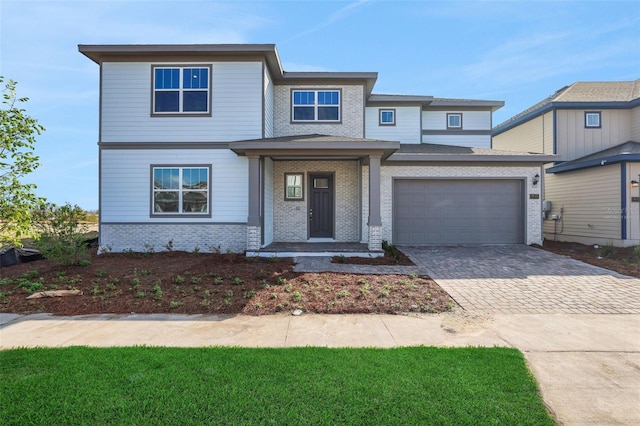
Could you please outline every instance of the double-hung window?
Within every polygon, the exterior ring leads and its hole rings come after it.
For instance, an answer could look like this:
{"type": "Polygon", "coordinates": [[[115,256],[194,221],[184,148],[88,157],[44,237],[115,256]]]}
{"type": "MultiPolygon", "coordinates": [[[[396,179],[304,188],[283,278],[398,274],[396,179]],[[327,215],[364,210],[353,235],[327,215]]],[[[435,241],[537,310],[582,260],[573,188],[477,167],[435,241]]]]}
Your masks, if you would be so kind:
{"type": "Polygon", "coordinates": [[[600,112],[585,112],[585,128],[600,128],[601,126],[601,116],[600,112]]]}
{"type": "Polygon", "coordinates": [[[210,67],[153,67],[153,114],[208,114],[210,106],[210,67]]]}
{"type": "Polygon", "coordinates": [[[292,90],[292,122],[336,122],[340,121],[340,90],[292,90]]]}
{"type": "Polygon", "coordinates": [[[447,116],[447,128],[450,129],[462,129],[462,114],[460,113],[448,113],[447,116]]]}
{"type": "Polygon", "coordinates": [[[152,191],[152,215],[209,215],[210,211],[210,185],[209,180],[210,168],[205,166],[187,167],[161,166],[153,166],[152,171],[153,186],[152,191]]]}

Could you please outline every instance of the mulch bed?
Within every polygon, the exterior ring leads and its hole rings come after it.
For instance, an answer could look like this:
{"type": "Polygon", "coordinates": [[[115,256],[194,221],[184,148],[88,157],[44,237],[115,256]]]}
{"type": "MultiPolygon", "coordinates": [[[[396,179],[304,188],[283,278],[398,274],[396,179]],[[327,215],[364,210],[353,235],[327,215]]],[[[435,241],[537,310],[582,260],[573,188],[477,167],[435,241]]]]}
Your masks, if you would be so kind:
{"type": "Polygon", "coordinates": [[[393,275],[366,275],[331,273],[294,273],[292,259],[280,259],[248,258],[243,255],[176,252],[142,253],[114,253],[97,255],[92,248],[86,266],[59,266],[49,259],[0,268],[0,312],[24,314],[42,312],[64,315],[115,313],[249,314],[254,315],[288,313],[296,309],[316,313],[378,313],[443,312],[451,309],[455,304],[447,293],[428,277],[393,275]],[[27,295],[44,290],[76,290],[82,290],[82,296],[74,296],[26,300],[27,295]]]}

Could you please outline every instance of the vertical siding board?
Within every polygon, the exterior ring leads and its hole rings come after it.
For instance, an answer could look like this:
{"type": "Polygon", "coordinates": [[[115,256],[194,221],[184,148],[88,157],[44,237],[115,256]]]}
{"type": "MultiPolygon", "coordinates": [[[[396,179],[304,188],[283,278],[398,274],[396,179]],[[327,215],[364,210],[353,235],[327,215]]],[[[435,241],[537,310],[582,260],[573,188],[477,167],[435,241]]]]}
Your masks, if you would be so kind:
{"type": "MultiPolygon", "coordinates": [[[[546,174],[545,179],[545,198],[553,203],[551,214],[561,214],[560,209],[563,208],[564,233],[557,235],[558,239],[569,237],[589,237],[618,240],[622,232],[621,227],[621,193],[620,172],[618,164],[558,174],[546,174]]],[[[544,220],[544,230],[547,238],[554,239],[553,232],[554,225],[552,220],[544,220]]]]}

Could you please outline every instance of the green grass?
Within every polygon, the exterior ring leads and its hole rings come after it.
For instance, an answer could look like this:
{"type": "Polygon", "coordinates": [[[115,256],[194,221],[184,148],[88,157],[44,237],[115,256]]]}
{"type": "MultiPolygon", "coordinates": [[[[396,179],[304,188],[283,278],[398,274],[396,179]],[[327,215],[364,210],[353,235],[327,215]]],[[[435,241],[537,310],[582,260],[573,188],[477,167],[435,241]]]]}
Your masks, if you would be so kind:
{"type": "Polygon", "coordinates": [[[0,351],[0,425],[75,424],[97,425],[112,424],[199,424],[250,425],[265,424],[288,425],[452,425],[554,425],[539,397],[536,384],[526,367],[521,352],[506,348],[437,348],[351,349],[305,348],[272,349],[210,348],[97,348],[73,347],[52,349],[44,348],[0,351]]]}

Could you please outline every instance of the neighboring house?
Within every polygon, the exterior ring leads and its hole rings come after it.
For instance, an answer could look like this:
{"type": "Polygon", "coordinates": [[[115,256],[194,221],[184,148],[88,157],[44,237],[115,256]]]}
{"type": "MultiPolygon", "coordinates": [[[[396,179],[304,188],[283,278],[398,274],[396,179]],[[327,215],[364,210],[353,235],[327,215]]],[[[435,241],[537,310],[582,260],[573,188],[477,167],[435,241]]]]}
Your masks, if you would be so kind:
{"type": "Polygon", "coordinates": [[[542,164],[556,159],[549,155],[495,151],[490,149],[492,112],[504,102],[372,94],[377,72],[284,72],[275,45],[79,45],[79,51],[100,65],[99,146],[100,246],[107,251],[161,249],[171,241],[175,249],[227,250],[267,255],[277,243],[335,242],[356,244],[377,255],[384,240],[397,244],[466,244],[541,243],[540,185],[536,183],[542,164]]]}
{"type": "Polygon", "coordinates": [[[559,90],[550,97],[495,127],[493,134],[493,148],[518,150],[559,155],[556,163],[547,165],[544,177],[543,198],[548,201],[544,223],[545,239],[577,242],[585,244],[611,244],[619,246],[630,246],[640,244],[640,216],[638,210],[640,191],[635,182],[640,181],[640,80],[616,82],[578,82],[559,90]]]}

